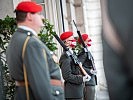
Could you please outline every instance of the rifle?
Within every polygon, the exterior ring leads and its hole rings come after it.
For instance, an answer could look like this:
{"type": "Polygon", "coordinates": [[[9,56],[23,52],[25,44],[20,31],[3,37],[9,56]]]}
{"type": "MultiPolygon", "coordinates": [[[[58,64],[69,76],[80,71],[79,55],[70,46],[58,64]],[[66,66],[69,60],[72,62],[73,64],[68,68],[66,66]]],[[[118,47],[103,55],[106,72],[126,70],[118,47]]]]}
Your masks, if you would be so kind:
{"type": "Polygon", "coordinates": [[[67,55],[71,57],[74,61],[74,63],[78,65],[80,69],[84,76],[85,74],[85,76],[88,75],[86,71],[84,69],[81,62],[76,58],[76,55],[72,54],[72,52],[68,49],[70,48],[67,48],[63,41],[59,38],[57,34],[55,32],[51,35],[53,35],[63,48],[66,52],[67,55]]]}
{"type": "MultiPolygon", "coordinates": [[[[77,30],[78,35],[80,39],[83,46],[84,50],[87,54],[88,58],[90,58],[90,54],[91,56],[90,51],[88,51],[87,46],[85,44],[80,32],[78,29],[76,24],[74,20],[73,21],[73,22],[77,30]]],[[[96,70],[96,68],[93,60],[91,59],[90,59],[92,63],[92,66],[93,70],[96,70]]]]}

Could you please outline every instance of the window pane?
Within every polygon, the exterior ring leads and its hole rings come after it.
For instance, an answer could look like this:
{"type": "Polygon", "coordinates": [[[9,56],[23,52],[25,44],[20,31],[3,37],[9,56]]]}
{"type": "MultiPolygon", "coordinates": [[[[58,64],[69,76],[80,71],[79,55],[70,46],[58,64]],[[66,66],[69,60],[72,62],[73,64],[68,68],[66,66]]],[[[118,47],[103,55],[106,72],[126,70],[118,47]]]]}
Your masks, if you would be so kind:
{"type": "Polygon", "coordinates": [[[46,14],[45,7],[45,2],[44,1],[46,0],[36,0],[37,3],[42,5],[43,6],[43,10],[42,13],[44,17],[45,18],[46,18],[46,14]]]}
{"type": "Polygon", "coordinates": [[[36,0],[37,3],[44,3],[44,0],[36,0]]]}

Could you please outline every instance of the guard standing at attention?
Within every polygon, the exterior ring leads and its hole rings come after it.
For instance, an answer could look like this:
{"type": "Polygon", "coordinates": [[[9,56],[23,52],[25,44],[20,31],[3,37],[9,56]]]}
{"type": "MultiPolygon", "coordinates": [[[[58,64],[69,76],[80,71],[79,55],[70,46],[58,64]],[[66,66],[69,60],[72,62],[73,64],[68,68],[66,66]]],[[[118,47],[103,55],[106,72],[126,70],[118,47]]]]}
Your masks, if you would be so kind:
{"type": "Polygon", "coordinates": [[[46,46],[46,45],[39,40],[37,35],[40,31],[40,30],[44,25],[42,19],[44,19],[40,12],[42,11],[42,6],[36,3],[37,2],[27,1],[21,1],[17,6],[15,10],[16,15],[17,25],[18,27],[16,31],[13,35],[8,46],[6,54],[7,59],[7,63],[9,67],[11,77],[15,80],[16,85],[15,94],[15,100],[26,100],[27,97],[27,100],[63,100],[64,98],[64,91],[62,85],[60,72],[59,67],[54,60],[50,51],[46,46]]]}
{"type": "MultiPolygon", "coordinates": [[[[88,48],[92,45],[90,44],[91,40],[88,35],[89,34],[83,34],[81,35],[84,42],[87,48],[86,47],[87,51],[86,52],[84,48],[83,47],[80,53],[78,55],[79,60],[82,62],[84,68],[88,74],[88,75],[92,76],[91,77],[90,81],[85,82],[84,93],[84,100],[93,100],[97,99],[95,97],[95,87],[97,84],[97,78],[96,76],[97,72],[95,66],[93,57],[91,53],[88,48]]],[[[79,37],[78,39],[78,43],[81,44],[81,41],[79,37]]]]}
{"type": "MultiPolygon", "coordinates": [[[[89,75],[88,77],[82,75],[79,67],[76,63],[75,65],[74,59],[65,51],[64,51],[61,56],[59,61],[61,70],[62,72],[63,77],[65,81],[64,84],[65,96],[65,100],[83,100],[83,84],[85,81],[89,81],[90,79],[89,75]]],[[[73,49],[76,45],[76,41],[73,36],[73,32],[69,31],[65,32],[60,35],[60,38],[71,52],[73,54],[74,52],[72,51],[72,47],[73,49]]]]}

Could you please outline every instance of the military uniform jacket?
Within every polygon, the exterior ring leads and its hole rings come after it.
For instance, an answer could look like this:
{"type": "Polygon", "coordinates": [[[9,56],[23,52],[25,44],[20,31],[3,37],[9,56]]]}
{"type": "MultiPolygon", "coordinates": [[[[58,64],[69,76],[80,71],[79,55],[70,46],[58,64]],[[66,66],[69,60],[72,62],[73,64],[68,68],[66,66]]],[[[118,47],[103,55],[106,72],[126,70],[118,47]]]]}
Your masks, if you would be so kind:
{"type": "Polygon", "coordinates": [[[64,52],[61,56],[59,61],[60,65],[60,66],[64,80],[65,80],[64,85],[65,94],[65,98],[82,98],[83,96],[83,78],[81,74],[79,73],[81,73],[79,67],[76,65],[74,63],[70,56],[69,56],[64,52]]]}
{"type": "MultiPolygon", "coordinates": [[[[24,61],[22,61],[22,48],[25,40],[27,36],[27,31],[24,30],[19,28],[13,35],[7,49],[7,61],[9,68],[11,76],[14,80],[19,81],[24,81],[24,78],[22,64],[24,63],[26,67],[28,80],[29,85],[30,99],[31,100],[61,100],[64,98],[63,95],[63,91],[62,87],[58,86],[52,86],[50,83],[50,79],[56,79],[61,80],[61,78],[59,68],[52,58],[52,57],[49,50],[48,49],[41,41],[30,32],[31,34],[30,38],[28,42],[25,50],[24,61]],[[47,58],[44,57],[44,53],[43,51],[44,49],[47,58]],[[56,91],[58,91],[58,94],[56,94],[56,91]]],[[[25,86],[23,87],[19,86],[21,87],[16,87],[16,97],[15,95],[16,100],[26,100],[25,86]]]]}
{"type": "Polygon", "coordinates": [[[85,53],[83,49],[78,55],[79,60],[82,62],[83,66],[83,67],[86,71],[88,74],[89,75],[91,76],[91,80],[87,82],[85,82],[85,84],[91,86],[95,86],[97,83],[97,79],[96,75],[93,74],[89,71],[94,68],[92,68],[94,60],[93,57],[89,51],[87,55],[86,51],[85,53]]]}

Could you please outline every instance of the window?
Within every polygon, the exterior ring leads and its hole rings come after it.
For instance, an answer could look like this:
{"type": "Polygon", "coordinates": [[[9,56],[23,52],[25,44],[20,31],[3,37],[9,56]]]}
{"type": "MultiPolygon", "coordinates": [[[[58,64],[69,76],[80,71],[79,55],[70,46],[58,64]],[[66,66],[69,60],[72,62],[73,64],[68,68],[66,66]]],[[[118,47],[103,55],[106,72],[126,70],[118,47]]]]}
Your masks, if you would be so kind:
{"type": "Polygon", "coordinates": [[[36,0],[37,3],[42,5],[43,6],[43,10],[42,13],[44,17],[45,19],[46,17],[46,13],[45,9],[46,11],[45,6],[45,1],[43,0],[36,0]]]}

